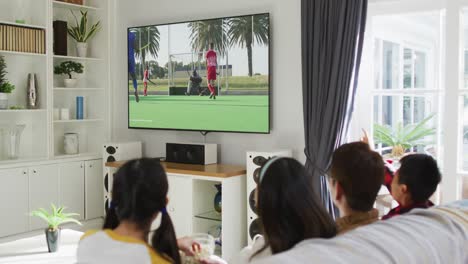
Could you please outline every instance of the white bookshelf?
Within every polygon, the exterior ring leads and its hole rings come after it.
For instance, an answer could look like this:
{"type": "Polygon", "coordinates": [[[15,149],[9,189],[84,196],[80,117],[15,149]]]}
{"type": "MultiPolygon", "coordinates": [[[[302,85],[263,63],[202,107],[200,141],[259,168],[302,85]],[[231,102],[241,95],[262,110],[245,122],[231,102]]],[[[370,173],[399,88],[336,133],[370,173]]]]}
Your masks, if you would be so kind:
{"type": "Polygon", "coordinates": [[[101,10],[101,8],[87,5],[80,5],[58,1],[53,1],[53,7],[55,8],[59,8],[73,10],[86,10],[97,11],[101,10]]]}
{"type": "Polygon", "coordinates": [[[13,124],[25,124],[27,128],[23,131],[19,158],[15,160],[6,160],[0,152],[0,169],[2,164],[26,166],[32,161],[40,160],[75,159],[101,156],[100,145],[109,140],[110,130],[109,95],[110,80],[109,49],[110,23],[109,10],[110,0],[84,0],[83,6],[52,0],[9,0],[0,2],[0,24],[41,29],[46,30],[46,54],[41,54],[0,50],[0,55],[4,56],[7,64],[8,80],[17,87],[9,97],[9,106],[21,107],[21,109],[0,110],[0,119],[2,123],[13,124]],[[88,11],[89,24],[101,20],[101,29],[88,43],[88,57],[78,57],[76,51],[76,42],[68,35],[68,56],[55,55],[53,51],[53,21],[58,20],[67,21],[69,26],[75,23],[71,10],[79,17],[79,10],[88,11]],[[54,75],[54,66],[68,60],[81,63],[84,67],[84,73],[75,76],[78,80],[77,88],[64,88],[63,83],[63,76],[54,75]],[[75,117],[76,96],[84,96],[87,116],[82,120],[53,120],[55,108],[68,108],[70,112],[70,117],[75,117]],[[26,109],[26,94],[28,73],[36,73],[38,85],[39,109],[26,109]],[[78,133],[80,141],[80,155],[65,155],[63,149],[63,138],[65,133],[78,133]],[[18,16],[25,18],[25,24],[15,22],[18,16]]]}

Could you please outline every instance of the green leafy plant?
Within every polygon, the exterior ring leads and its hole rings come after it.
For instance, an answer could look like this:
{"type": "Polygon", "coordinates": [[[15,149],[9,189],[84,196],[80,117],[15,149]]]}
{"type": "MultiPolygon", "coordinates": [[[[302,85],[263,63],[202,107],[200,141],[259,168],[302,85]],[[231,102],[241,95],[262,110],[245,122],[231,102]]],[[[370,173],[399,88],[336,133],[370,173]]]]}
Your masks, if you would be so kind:
{"type": "Polygon", "coordinates": [[[6,78],[7,71],[6,70],[6,63],[3,56],[0,55],[0,93],[11,93],[15,88],[15,86],[9,83],[7,79],[6,78]]]}
{"type": "Polygon", "coordinates": [[[76,24],[77,25],[68,27],[68,32],[72,38],[73,38],[78,42],[87,42],[87,40],[95,35],[100,28],[100,21],[99,21],[95,24],[88,28],[88,12],[80,11],[81,13],[81,18],[79,22],[78,19],[72,10],[71,12],[75,19],[76,24]]]}
{"type": "Polygon", "coordinates": [[[53,204],[51,204],[51,206],[52,210],[50,214],[46,209],[42,208],[31,212],[31,215],[39,217],[45,221],[48,225],[48,229],[51,230],[57,230],[61,224],[73,222],[79,225],[81,225],[81,223],[77,220],[71,217],[73,216],[77,216],[80,214],[72,213],[65,213],[63,212],[66,207],[60,206],[62,207],[57,207],[53,204]]]}
{"type": "Polygon", "coordinates": [[[403,126],[401,122],[397,124],[397,127],[395,128],[385,125],[374,124],[374,139],[375,143],[379,144],[380,143],[384,145],[392,147],[392,151],[391,155],[394,157],[400,157],[405,153],[407,149],[411,148],[417,145],[424,145],[431,144],[431,142],[423,141],[427,136],[431,136],[436,134],[436,127],[428,127],[427,124],[436,114],[431,114],[419,123],[411,124],[403,126]]]}
{"type": "Polygon", "coordinates": [[[54,67],[54,73],[57,74],[65,74],[69,76],[69,79],[72,79],[72,77],[71,73],[75,72],[76,73],[83,73],[83,65],[80,63],[72,61],[66,61],[54,67]]]}

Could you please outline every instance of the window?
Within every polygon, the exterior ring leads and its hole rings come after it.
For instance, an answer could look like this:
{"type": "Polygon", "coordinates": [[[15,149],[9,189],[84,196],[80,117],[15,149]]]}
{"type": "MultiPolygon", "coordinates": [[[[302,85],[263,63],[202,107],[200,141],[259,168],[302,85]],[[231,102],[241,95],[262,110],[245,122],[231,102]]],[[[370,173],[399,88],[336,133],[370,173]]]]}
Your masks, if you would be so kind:
{"type": "MultiPolygon", "coordinates": [[[[387,37],[391,39],[386,40],[379,38],[374,38],[374,70],[373,105],[374,123],[390,127],[395,131],[400,128],[410,128],[437,112],[437,101],[438,93],[436,90],[430,91],[426,85],[429,84],[427,73],[428,69],[432,68],[428,63],[428,57],[432,55],[429,51],[431,47],[425,49],[412,46],[404,41],[399,40],[399,38],[392,39],[388,35],[387,37]]],[[[426,126],[434,129],[434,135],[426,137],[414,142],[414,146],[405,150],[408,152],[421,152],[436,156],[436,126],[435,128],[436,116],[427,122],[426,126]]],[[[383,155],[389,154],[393,147],[383,144],[377,144],[376,147],[383,155]]]]}

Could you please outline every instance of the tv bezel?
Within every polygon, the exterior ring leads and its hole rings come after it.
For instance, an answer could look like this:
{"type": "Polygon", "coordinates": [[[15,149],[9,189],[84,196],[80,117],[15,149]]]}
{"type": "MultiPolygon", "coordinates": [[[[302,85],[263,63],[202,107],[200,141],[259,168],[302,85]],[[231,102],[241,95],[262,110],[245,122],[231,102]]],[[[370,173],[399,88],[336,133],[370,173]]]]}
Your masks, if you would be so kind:
{"type": "MultiPolygon", "coordinates": [[[[156,130],[179,131],[188,131],[201,132],[205,135],[210,132],[236,133],[257,134],[271,134],[271,91],[272,87],[271,82],[272,81],[271,74],[271,51],[271,17],[269,12],[264,13],[260,13],[240,15],[223,17],[203,19],[175,22],[160,24],[153,24],[141,26],[137,26],[127,27],[127,36],[131,29],[148,27],[155,26],[166,26],[200,21],[204,21],[233,18],[246,16],[263,15],[268,15],[268,20],[269,24],[268,29],[268,132],[262,132],[243,131],[221,130],[214,130],[192,129],[164,128],[157,128],[135,127],[130,126],[130,104],[128,84],[128,62],[127,65],[127,81],[126,87],[127,109],[127,129],[156,130]]],[[[126,50],[128,51],[128,36],[127,39],[127,45],[126,50]]],[[[125,53],[128,61],[128,52],[125,53]]]]}

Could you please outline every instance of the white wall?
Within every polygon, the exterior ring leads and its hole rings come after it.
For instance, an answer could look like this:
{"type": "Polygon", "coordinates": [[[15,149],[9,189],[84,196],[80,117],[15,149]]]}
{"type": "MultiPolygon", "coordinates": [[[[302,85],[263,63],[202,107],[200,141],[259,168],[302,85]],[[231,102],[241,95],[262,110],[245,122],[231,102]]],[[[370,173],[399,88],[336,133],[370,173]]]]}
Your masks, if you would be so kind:
{"type": "Polygon", "coordinates": [[[245,152],[249,150],[263,150],[283,148],[293,149],[295,158],[305,161],[303,152],[304,141],[302,105],[301,57],[301,45],[300,0],[294,0],[182,0],[124,0],[115,0],[113,48],[112,70],[113,74],[113,121],[112,140],[120,141],[140,140],[144,142],[144,156],[165,156],[165,142],[203,142],[203,137],[197,132],[150,130],[128,130],[127,125],[127,71],[126,31],[127,27],[132,26],[173,22],[265,12],[269,12],[271,20],[271,67],[272,77],[271,92],[272,96],[271,115],[272,130],[270,135],[230,133],[209,133],[206,138],[207,142],[220,144],[220,153],[218,159],[221,163],[245,164],[245,152]]]}

